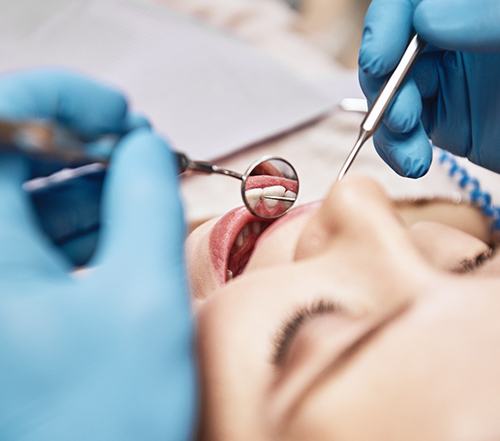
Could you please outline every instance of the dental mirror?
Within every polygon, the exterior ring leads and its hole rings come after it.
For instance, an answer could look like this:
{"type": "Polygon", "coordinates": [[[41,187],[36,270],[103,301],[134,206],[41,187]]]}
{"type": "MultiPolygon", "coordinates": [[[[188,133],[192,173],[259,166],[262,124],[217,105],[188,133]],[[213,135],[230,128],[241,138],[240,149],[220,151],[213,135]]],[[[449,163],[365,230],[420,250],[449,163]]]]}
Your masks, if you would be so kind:
{"type": "MultiPolygon", "coordinates": [[[[64,168],[50,175],[29,180],[24,183],[23,188],[29,192],[39,192],[86,175],[104,173],[108,166],[109,158],[94,158],[89,156],[82,141],[74,134],[54,123],[43,121],[28,121],[14,122],[0,120],[0,150],[17,151],[39,159],[55,159],[69,165],[73,163],[80,165],[73,168],[64,168]]],[[[241,195],[244,203],[248,210],[257,217],[265,219],[275,219],[285,214],[296,203],[299,187],[299,182],[297,173],[293,166],[283,158],[273,157],[265,157],[251,164],[244,175],[208,162],[191,160],[184,152],[174,152],[177,162],[179,175],[188,172],[196,172],[206,174],[218,174],[241,180],[241,195]]]]}
{"type": "Polygon", "coordinates": [[[297,173],[293,166],[287,161],[281,158],[273,157],[265,157],[251,164],[245,173],[242,178],[241,192],[243,200],[248,210],[257,217],[267,219],[274,219],[283,216],[293,206],[297,199],[299,188],[299,182],[297,173]]]}

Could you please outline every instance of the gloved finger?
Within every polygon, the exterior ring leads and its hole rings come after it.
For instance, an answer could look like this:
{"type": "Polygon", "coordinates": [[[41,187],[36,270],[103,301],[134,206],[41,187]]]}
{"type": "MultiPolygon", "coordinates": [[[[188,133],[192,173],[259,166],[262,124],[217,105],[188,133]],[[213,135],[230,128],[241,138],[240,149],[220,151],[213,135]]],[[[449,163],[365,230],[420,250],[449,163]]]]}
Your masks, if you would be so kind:
{"type": "Polygon", "coordinates": [[[0,118],[15,120],[39,118],[48,119],[53,119],[73,130],[86,139],[93,139],[104,134],[126,132],[129,122],[127,99],[118,91],[77,74],[65,71],[44,69],[19,72],[3,75],[0,82],[0,118]]]}
{"type": "MultiPolygon", "coordinates": [[[[425,99],[425,107],[422,120],[429,136],[436,145],[460,156],[468,156],[477,139],[482,136],[475,131],[476,124],[471,123],[470,119],[471,115],[480,114],[486,100],[490,99],[493,107],[486,105],[486,108],[494,108],[497,104],[495,95],[485,93],[481,100],[470,99],[469,84],[496,84],[497,78],[493,72],[489,79],[484,75],[484,71],[479,72],[477,77],[465,67],[465,57],[472,56],[453,51],[443,51],[439,57],[430,60],[430,66],[427,70],[425,82],[429,97],[425,99]],[[477,110],[472,106],[478,106],[477,110]]],[[[496,121],[492,120],[492,124],[496,125],[496,121]]],[[[484,91],[489,89],[485,86],[484,91]]]]}
{"type": "Polygon", "coordinates": [[[440,64],[443,57],[443,52],[437,53],[423,53],[412,69],[412,76],[423,98],[423,102],[421,120],[424,129],[430,138],[435,126],[435,118],[437,110],[436,106],[438,101],[440,80],[439,75],[442,70],[440,64]]]}
{"type": "Polygon", "coordinates": [[[436,117],[435,119],[436,113],[436,99],[432,98],[428,99],[423,99],[423,109],[421,121],[425,131],[429,139],[431,138],[435,125],[436,117]]]}
{"type": "Polygon", "coordinates": [[[44,232],[72,266],[79,266],[86,265],[94,253],[96,247],[101,216],[101,198],[104,173],[94,173],[65,182],[49,189],[31,193],[31,200],[39,223],[44,232]]]}
{"type": "MultiPolygon", "coordinates": [[[[103,159],[108,159],[110,158],[117,143],[117,139],[115,136],[101,138],[95,141],[91,141],[86,144],[86,151],[90,158],[103,159]]],[[[127,133],[142,128],[151,129],[151,123],[144,115],[136,113],[129,113],[126,119],[124,131],[127,133]]]]}
{"type": "Polygon", "coordinates": [[[436,46],[449,50],[470,51],[500,50],[500,9],[498,0],[482,0],[478,1],[464,0],[422,0],[415,10],[414,25],[417,32],[426,41],[436,46]]]}
{"type": "Polygon", "coordinates": [[[96,260],[98,265],[126,268],[131,268],[135,271],[163,274],[171,267],[182,268],[183,257],[184,225],[183,213],[178,191],[178,179],[176,162],[166,143],[157,135],[146,129],[141,129],[126,136],[119,147],[112,161],[104,188],[103,223],[101,232],[102,238],[96,260]]]}
{"type": "Polygon", "coordinates": [[[148,118],[144,115],[136,112],[129,112],[126,119],[125,124],[125,132],[129,132],[141,128],[150,128],[152,127],[151,123],[148,118]]]}
{"type": "Polygon", "coordinates": [[[376,77],[382,77],[393,71],[401,58],[409,41],[413,26],[413,16],[414,8],[412,0],[372,0],[366,16],[362,41],[359,56],[359,66],[369,75],[376,77]]]}
{"type": "MultiPolygon", "coordinates": [[[[401,88],[393,100],[389,108],[384,115],[384,124],[392,131],[398,133],[407,133],[414,129],[420,121],[422,106],[421,96],[415,82],[410,78],[401,88]]],[[[359,71],[359,77],[360,85],[370,105],[373,103],[385,81],[384,79],[376,78],[366,74],[364,71],[359,71]]]]}
{"type": "Polygon", "coordinates": [[[412,70],[412,76],[423,99],[427,99],[435,97],[438,93],[439,87],[439,77],[440,67],[439,65],[442,59],[443,55],[442,53],[425,53],[427,54],[422,54],[416,62],[412,70]]]}
{"type": "Polygon", "coordinates": [[[24,281],[33,273],[41,273],[62,276],[67,269],[63,262],[51,248],[47,240],[38,229],[27,195],[22,188],[22,184],[25,180],[27,175],[27,165],[25,159],[14,155],[0,155],[0,267],[5,277],[22,277],[24,281]]]}
{"type": "Polygon", "coordinates": [[[404,177],[415,178],[419,178],[426,174],[430,167],[432,160],[432,147],[423,127],[420,123],[414,130],[407,134],[396,134],[389,131],[383,124],[374,136],[374,144],[377,151],[382,158],[395,172],[404,177]]]}

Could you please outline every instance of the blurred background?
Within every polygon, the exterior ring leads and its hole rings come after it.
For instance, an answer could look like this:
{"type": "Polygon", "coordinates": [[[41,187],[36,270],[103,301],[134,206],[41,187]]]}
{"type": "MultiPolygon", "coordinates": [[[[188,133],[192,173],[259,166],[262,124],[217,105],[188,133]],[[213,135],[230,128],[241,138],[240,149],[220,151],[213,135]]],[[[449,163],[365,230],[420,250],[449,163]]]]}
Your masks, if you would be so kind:
{"type": "Polygon", "coordinates": [[[300,14],[305,32],[320,47],[345,67],[355,68],[357,61],[357,52],[360,42],[363,19],[370,0],[283,0],[300,14]]]}
{"type": "MultiPolygon", "coordinates": [[[[364,18],[370,0],[43,0],[0,0],[0,71],[47,66],[69,68],[104,81],[125,91],[133,109],[148,115],[156,130],[167,138],[173,148],[186,153],[195,159],[216,161],[221,166],[243,172],[250,163],[263,155],[282,156],[295,165],[301,178],[300,203],[321,199],[331,186],[357,135],[361,116],[340,111],[339,105],[344,98],[363,98],[358,82],[357,60],[364,18]]],[[[193,225],[242,204],[237,183],[222,177],[191,175],[182,179],[181,188],[188,221],[193,225]]],[[[384,185],[391,196],[422,195],[422,181],[403,180],[388,168],[368,144],[355,163],[352,172],[372,176],[384,185]]],[[[429,187],[433,196],[439,188],[449,195],[450,189],[444,176],[444,182],[429,187]]]]}

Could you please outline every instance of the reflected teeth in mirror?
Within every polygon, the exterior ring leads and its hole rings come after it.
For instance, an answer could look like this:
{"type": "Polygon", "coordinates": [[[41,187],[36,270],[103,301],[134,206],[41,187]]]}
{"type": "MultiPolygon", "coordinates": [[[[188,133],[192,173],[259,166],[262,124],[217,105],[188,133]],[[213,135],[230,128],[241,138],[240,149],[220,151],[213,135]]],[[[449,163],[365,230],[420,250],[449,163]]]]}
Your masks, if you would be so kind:
{"type": "MultiPolygon", "coordinates": [[[[265,187],[263,190],[263,196],[284,196],[286,189],[285,187],[278,185],[274,186],[265,187]]],[[[277,205],[279,201],[270,199],[264,199],[264,202],[268,208],[273,208],[277,205]]]]}
{"type": "MultiPolygon", "coordinates": [[[[289,197],[294,199],[298,196],[295,192],[288,190],[283,186],[279,185],[274,185],[276,186],[272,186],[261,188],[256,188],[245,191],[245,196],[249,205],[253,209],[255,209],[261,198],[267,208],[274,208],[281,201],[270,199],[265,199],[266,196],[284,197],[289,197]]],[[[282,202],[285,204],[293,204],[290,202],[282,202]]]]}
{"type": "Polygon", "coordinates": [[[280,185],[276,185],[274,186],[264,187],[263,192],[264,196],[282,196],[286,193],[286,188],[280,185]]]}
{"type": "Polygon", "coordinates": [[[245,196],[247,200],[248,203],[252,209],[254,209],[259,201],[262,195],[263,191],[261,188],[253,188],[255,189],[246,190],[245,192],[245,196]]]}
{"type": "Polygon", "coordinates": [[[265,202],[266,207],[270,208],[274,208],[278,203],[280,201],[269,199],[264,199],[264,204],[265,202]]]}

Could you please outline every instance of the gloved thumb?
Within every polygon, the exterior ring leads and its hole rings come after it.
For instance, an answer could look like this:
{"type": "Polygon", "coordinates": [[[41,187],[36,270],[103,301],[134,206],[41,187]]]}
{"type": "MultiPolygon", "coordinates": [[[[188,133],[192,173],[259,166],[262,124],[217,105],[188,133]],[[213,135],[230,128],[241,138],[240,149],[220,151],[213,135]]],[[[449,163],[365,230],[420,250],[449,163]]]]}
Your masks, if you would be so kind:
{"type": "Polygon", "coordinates": [[[414,16],[414,26],[417,33],[428,43],[443,49],[465,51],[489,51],[500,50],[500,9],[498,0],[422,0],[416,8],[414,16]]]}
{"type": "Polygon", "coordinates": [[[185,230],[183,213],[178,190],[178,176],[176,163],[167,143],[159,136],[148,129],[139,129],[126,136],[120,144],[112,160],[105,185],[103,199],[103,216],[100,242],[96,258],[98,264],[117,266],[123,269],[130,268],[135,272],[153,272],[165,274],[172,267],[182,268],[184,235],[185,230]]]}

